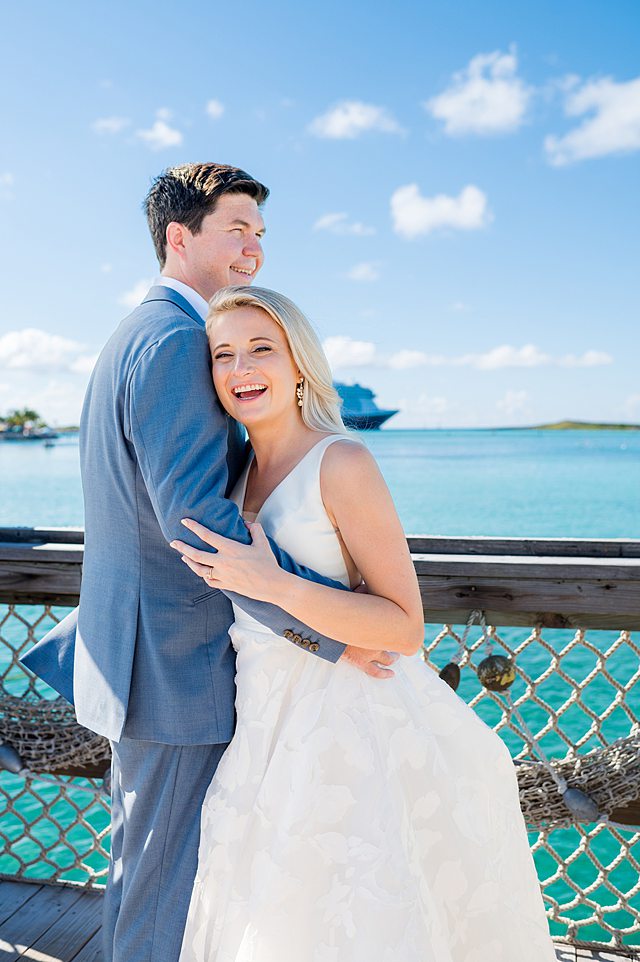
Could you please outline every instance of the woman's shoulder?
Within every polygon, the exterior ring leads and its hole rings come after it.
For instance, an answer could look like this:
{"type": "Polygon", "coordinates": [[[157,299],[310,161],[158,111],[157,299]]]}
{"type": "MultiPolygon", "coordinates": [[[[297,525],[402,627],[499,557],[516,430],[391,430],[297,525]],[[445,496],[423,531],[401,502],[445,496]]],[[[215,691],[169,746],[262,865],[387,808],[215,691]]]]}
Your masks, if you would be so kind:
{"type": "Polygon", "coordinates": [[[377,463],[364,443],[355,437],[337,435],[324,451],[321,468],[321,483],[331,488],[337,485],[346,484],[357,484],[378,471],[377,463]]]}

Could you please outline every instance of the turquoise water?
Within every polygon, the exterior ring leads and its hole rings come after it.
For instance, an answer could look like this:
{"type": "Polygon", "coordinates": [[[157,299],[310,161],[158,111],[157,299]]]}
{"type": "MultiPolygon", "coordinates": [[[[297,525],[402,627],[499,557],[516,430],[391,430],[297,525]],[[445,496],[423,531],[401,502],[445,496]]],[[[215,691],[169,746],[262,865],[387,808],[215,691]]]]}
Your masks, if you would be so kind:
{"type": "MultiPolygon", "coordinates": [[[[409,533],[570,537],[617,537],[640,538],[640,432],[594,431],[485,431],[471,430],[397,431],[385,430],[361,435],[376,456],[395,499],[405,530],[409,533]]],[[[0,525],[83,525],[83,513],[79,471],[77,438],[66,437],[47,450],[42,444],[0,444],[0,525]]]]}
{"type": "MultiPolygon", "coordinates": [[[[640,538],[640,432],[591,431],[384,431],[362,435],[379,463],[395,499],[405,530],[412,534],[612,538],[640,538]]],[[[65,437],[49,450],[41,446],[0,444],[0,525],[51,526],[83,524],[77,438],[65,437]]],[[[614,691],[604,677],[599,676],[583,697],[590,710],[600,715],[610,703],[614,691]]],[[[625,647],[606,663],[613,677],[624,684],[637,669],[637,655],[625,647]]],[[[576,705],[562,716],[563,731],[574,741],[590,727],[587,715],[576,705]]],[[[596,655],[584,647],[575,652],[567,666],[574,678],[581,679],[596,665],[596,655]]],[[[558,708],[571,692],[559,676],[552,676],[539,691],[549,703],[558,708]]],[[[521,664],[530,675],[539,675],[550,658],[541,646],[531,646],[521,657],[521,664]]],[[[618,708],[608,719],[603,732],[609,740],[627,733],[629,722],[618,708]]],[[[579,840],[577,831],[554,832],[553,845],[567,856],[579,840]]],[[[571,869],[572,878],[587,886],[595,872],[590,863],[578,859],[571,869]]],[[[598,853],[606,864],[615,856],[616,844],[605,831],[597,840],[598,853]]],[[[638,879],[628,864],[616,869],[616,882],[624,892],[638,879]]],[[[543,636],[558,651],[572,638],[572,632],[548,631],[543,636]]],[[[24,629],[19,623],[6,624],[1,633],[16,645],[24,641],[24,629]]],[[[559,737],[550,733],[542,742],[549,755],[563,755],[566,749],[559,737]]],[[[617,637],[614,632],[590,632],[588,639],[602,651],[617,637]]],[[[465,672],[459,693],[467,700],[478,690],[474,673],[465,672]]],[[[498,721],[499,708],[487,700],[478,710],[490,725],[498,721]]],[[[534,728],[544,723],[545,713],[529,703],[524,714],[534,728]]],[[[502,629],[501,635],[511,646],[527,637],[527,629],[502,629]]],[[[541,852],[535,857],[541,879],[546,877],[553,866],[548,856],[541,852]]],[[[22,833],[20,822],[3,815],[3,828],[11,838],[22,833]]],[[[21,800],[21,810],[27,819],[38,818],[38,802],[21,800]]],[[[454,648],[448,641],[438,651],[434,661],[444,665],[454,648]]],[[[630,919],[619,913],[610,915],[610,924],[626,927],[630,919]]],[[[12,689],[18,692],[22,683],[19,670],[13,670],[12,689]]],[[[565,883],[560,881],[549,891],[564,899],[565,883]]],[[[98,809],[90,816],[96,829],[105,823],[98,809]]],[[[0,859],[0,872],[14,869],[9,856],[0,859]]],[[[23,842],[23,852],[34,858],[38,851],[33,844],[23,842]]],[[[600,890],[595,899],[602,905],[612,902],[611,896],[600,890]]],[[[506,740],[514,752],[520,748],[518,739],[507,733],[506,740]]],[[[580,938],[604,938],[594,926],[580,938]]],[[[50,826],[40,823],[43,840],[52,838],[50,826]]],[[[69,856],[62,846],[56,858],[62,865],[69,856]]],[[[439,628],[427,626],[427,639],[434,638],[439,628]]],[[[28,618],[36,614],[36,609],[21,609],[28,618]]],[[[0,650],[0,669],[6,657],[0,650]]],[[[0,605],[0,619],[7,612],[0,605]]],[[[585,748],[596,747],[593,739],[585,748]]],[[[14,779],[14,792],[21,789],[14,779]]]]}

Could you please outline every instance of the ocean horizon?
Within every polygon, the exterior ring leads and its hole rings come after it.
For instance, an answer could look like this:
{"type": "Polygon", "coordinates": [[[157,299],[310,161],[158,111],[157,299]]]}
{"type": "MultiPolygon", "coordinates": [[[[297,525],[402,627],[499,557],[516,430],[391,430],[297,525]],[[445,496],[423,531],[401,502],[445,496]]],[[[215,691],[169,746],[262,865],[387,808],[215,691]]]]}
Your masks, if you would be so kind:
{"type": "MultiPolygon", "coordinates": [[[[418,429],[387,428],[379,431],[357,433],[377,460],[393,496],[407,534],[483,536],[603,538],[640,538],[640,431],[514,428],[418,429]]],[[[0,524],[6,526],[82,526],[84,521],[77,434],[65,434],[49,449],[39,442],[0,444],[0,476],[3,480],[0,504],[0,524]]]]}

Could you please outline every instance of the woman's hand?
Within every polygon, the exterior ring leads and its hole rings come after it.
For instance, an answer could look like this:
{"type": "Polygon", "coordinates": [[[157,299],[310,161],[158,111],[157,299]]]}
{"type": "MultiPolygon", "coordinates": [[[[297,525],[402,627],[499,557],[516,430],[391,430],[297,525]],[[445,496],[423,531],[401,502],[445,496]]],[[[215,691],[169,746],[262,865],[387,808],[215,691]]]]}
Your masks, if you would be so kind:
{"type": "Polygon", "coordinates": [[[278,587],[284,573],[277,563],[263,529],[257,522],[248,526],[253,543],[246,545],[224,537],[189,519],[183,519],[182,523],[205,543],[215,549],[215,553],[195,548],[181,541],[171,541],[171,547],[180,552],[184,562],[211,587],[232,591],[258,601],[274,601],[278,594],[278,587]]]}

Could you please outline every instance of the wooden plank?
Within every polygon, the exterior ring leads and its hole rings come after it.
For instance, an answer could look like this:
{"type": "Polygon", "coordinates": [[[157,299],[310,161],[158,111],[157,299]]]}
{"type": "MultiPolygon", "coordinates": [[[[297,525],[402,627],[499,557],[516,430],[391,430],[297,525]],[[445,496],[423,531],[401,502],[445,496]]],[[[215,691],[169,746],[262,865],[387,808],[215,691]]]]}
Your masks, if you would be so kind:
{"type": "Polygon", "coordinates": [[[42,885],[34,884],[27,884],[22,882],[7,880],[2,880],[0,883],[0,926],[15,912],[23,906],[41,890],[42,885]]]}
{"type": "Polygon", "coordinates": [[[564,580],[577,580],[636,581],[640,590],[640,559],[618,559],[611,561],[593,558],[566,559],[545,556],[534,559],[517,556],[482,556],[419,554],[413,553],[412,559],[418,574],[476,577],[492,577],[511,580],[556,578],[564,580]]]}
{"type": "MultiPolygon", "coordinates": [[[[532,556],[545,555],[559,555],[567,557],[640,557],[640,539],[525,538],[492,536],[467,537],[435,536],[417,534],[407,536],[412,550],[421,553],[486,554],[516,554],[532,556]]],[[[80,527],[15,527],[0,526],[0,542],[51,542],[63,544],[84,544],[84,529],[80,527]]]]}
{"type": "MultiPolygon", "coordinates": [[[[640,620],[640,582],[573,581],[558,579],[504,579],[434,576],[420,571],[418,577],[425,613],[439,610],[458,611],[476,608],[489,609],[505,613],[530,613],[530,624],[538,623],[537,615],[544,613],[557,613],[562,616],[587,614],[618,617],[617,628],[626,628],[631,622],[640,620]]],[[[561,621],[553,627],[564,627],[561,621]]],[[[428,617],[428,621],[439,620],[428,617]]]]}
{"type": "Polygon", "coordinates": [[[608,948],[584,946],[576,946],[576,962],[623,962],[623,960],[636,960],[640,958],[637,952],[631,947],[624,951],[616,950],[608,948]]]}
{"type": "Polygon", "coordinates": [[[554,941],[554,948],[558,962],[575,962],[575,947],[569,944],[555,943],[554,941]]]}
{"type": "Polygon", "coordinates": [[[71,544],[84,544],[84,529],[80,527],[32,527],[0,526],[0,542],[51,542],[71,544]]]}
{"type": "MultiPolygon", "coordinates": [[[[636,630],[640,627],[640,557],[620,557],[609,559],[582,556],[570,558],[554,554],[535,557],[526,554],[496,555],[484,553],[480,555],[444,554],[417,553],[413,556],[421,587],[426,622],[464,623],[470,609],[480,608],[486,611],[488,620],[497,625],[524,625],[538,623],[546,627],[626,628],[636,630]]],[[[75,605],[78,599],[81,577],[80,551],[77,546],[49,545],[19,547],[15,543],[3,553],[0,548],[0,603],[15,603],[75,605]],[[50,549],[50,561],[45,552],[50,549]]],[[[512,545],[524,545],[527,539],[513,539],[512,545]]],[[[456,547],[471,542],[467,539],[458,539],[456,547]]],[[[500,545],[503,549],[509,539],[500,539],[500,545]]],[[[448,539],[450,548],[455,539],[448,539]]]]}
{"type": "MultiPolygon", "coordinates": [[[[462,607],[436,608],[424,605],[424,624],[463,626],[471,610],[481,608],[484,612],[487,624],[496,627],[520,627],[529,628],[538,624],[541,628],[610,630],[617,631],[625,630],[640,631],[640,615],[627,615],[623,618],[616,613],[605,615],[575,613],[571,614],[554,611],[520,611],[516,609],[507,611],[484,604],[471,601],[462,607]]],[[[423,592],[423,604],[426,599],[423,592]]]]}
{"type": "Polygon", "coordinates": [[[53,543],[54,542],[45,542],[41,543],[32,543],[0,544],[0,559],[4,562],[31,563],[58,562],[82,564],[84,556],[84,546],[53,543]]]}
{"type": "MultiPolygon", "coordinates": [[[[517,557],[538,560],[545,558],[563,559],[570,562],[581,558],[602,561],[640,560],[640,541],[594,542],[586,540],[581,543],[560,539],[541,540],[510,538],[494,538],[479,539],[411,536],[406,539],[413,554],[450,555],[465,557],[472,560],[480,556],[495,557],[517,557]]],[[[20,560],[32,556],[47,560],[81,563],[83,555],[83,540],[35,538],[17,538],[3,537],[0,528],[0,560],[20,560]]]]}
{"type": "Polygon", "coordinates": [[[73,958],[100,929],[103,903],[101,895],[89,892],[83,892],[80,898],[24,953],[23,958],[39,962],[49,962],[52,958],[66,961],[73,958]]]}
{"type": "Polygon", "coordinates": [[[68,911],[82,895],[82,891],[65,887],[44,885],[38,893],[8,919],[0,928],[0,959],[4,962],[17,962],[26,951],[62,916],[68,911]]]}
{"type": "Polygon", "coordinates": [[[103,958],[102,943],[102,934],[99,930],[80,951],[78,954],[69,959],[69,962],[102,962],[103,958]]]}
{"type": "Polygon", "coordinates": [[[20,563],[15,561],[7,562],[0,561],[0,603],[33,604],[76,604],[80,593],[81,571],[81,564],[42,563],[38,564],[20,563]]]}
{"type": "Polygon", "coordinates": [[[107,759],[103,761],[82,766],[70,764],[61,768],[53,768],[53,766],[45,768],[38,767],[31,770],[39,772],[50,772],[57,775],[61,775],[70,776],[76,778],[103,779],[105,775],[110,769],[110,763],[107,759]]]}
{"type": "Polygon", "coordinates": [[[623,807],[614,809],[611,814],[611,820],[632,827],[636,827],[640,826],[640,798],[623,807]]]}
{"type": "Polygon", "coordinates": [[[548,539],[507,537],[464,537],[409,535],[407,539],[412,552],[421,553],[477,555],[517,555],[533,557],[546,556],[604,558],[640,558],[640,539],[584,539],[552,538],[548,539]]]}

